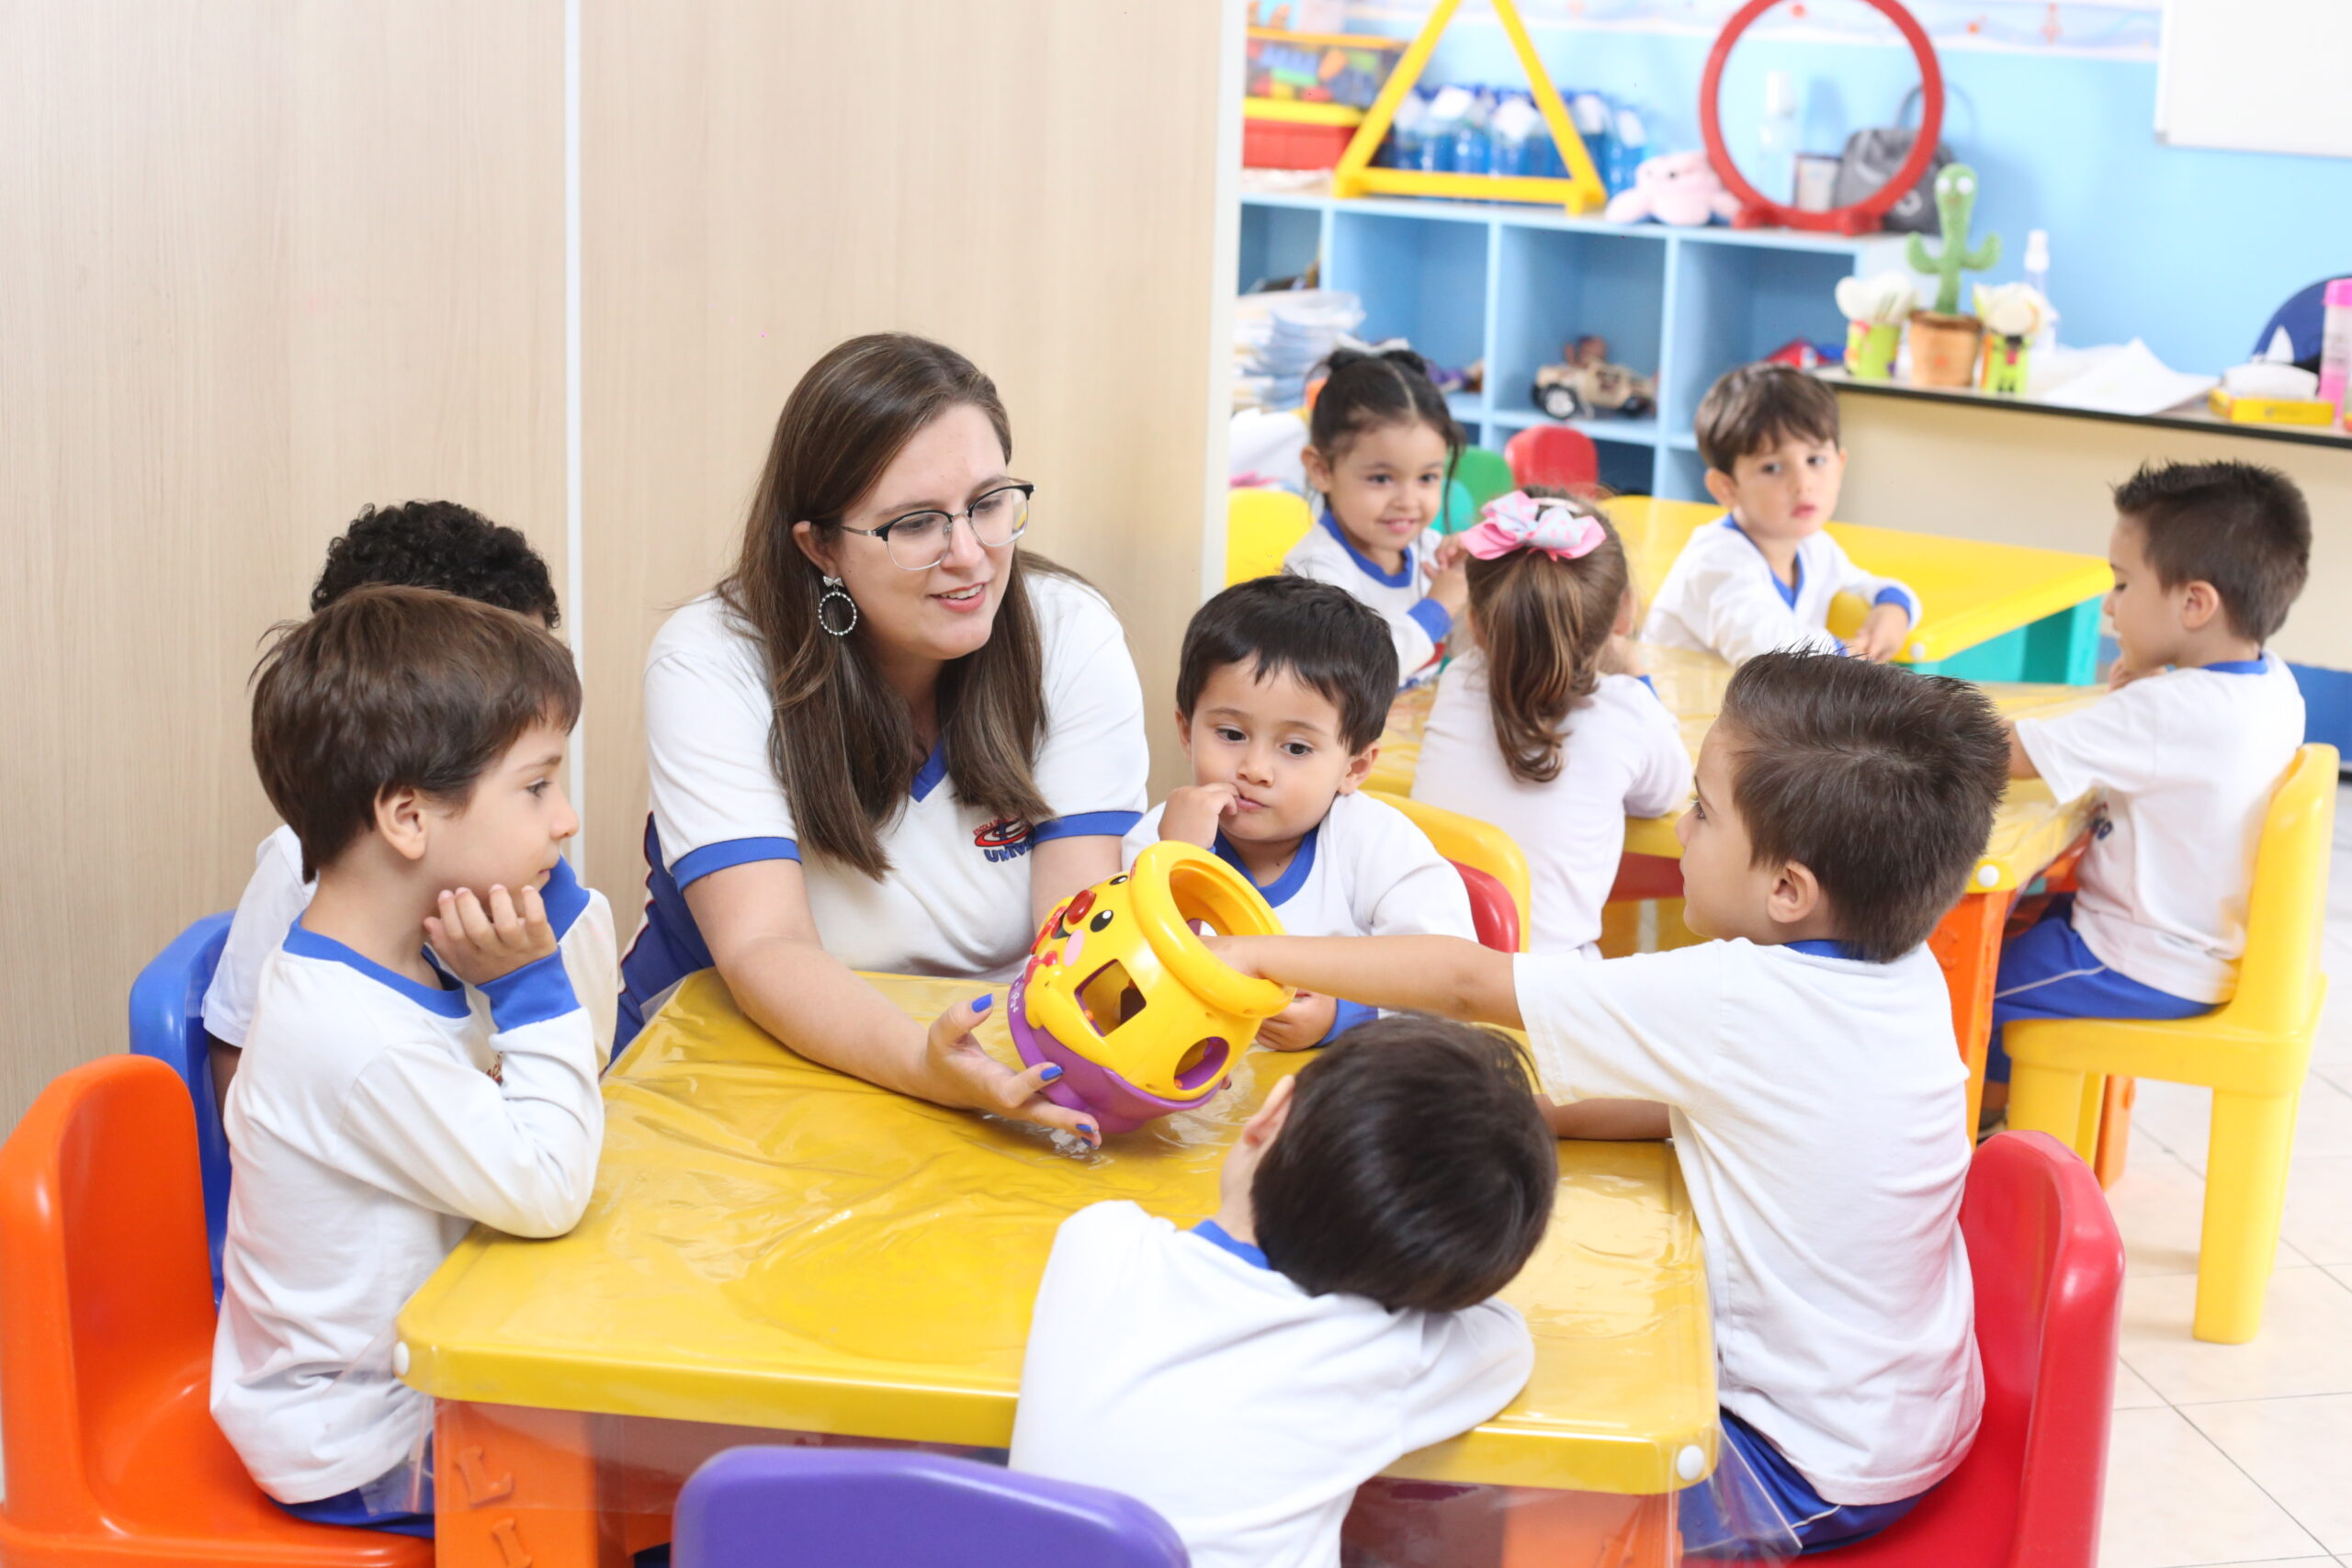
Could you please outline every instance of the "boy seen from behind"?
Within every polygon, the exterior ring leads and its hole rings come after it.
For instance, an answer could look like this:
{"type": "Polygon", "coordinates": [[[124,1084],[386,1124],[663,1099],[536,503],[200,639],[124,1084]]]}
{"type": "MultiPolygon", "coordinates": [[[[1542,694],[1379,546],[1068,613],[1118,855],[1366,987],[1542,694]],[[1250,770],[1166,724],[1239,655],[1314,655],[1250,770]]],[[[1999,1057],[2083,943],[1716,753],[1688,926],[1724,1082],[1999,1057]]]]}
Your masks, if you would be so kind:
{"type": "Polygon", "coordinates": [[[1597,964],[1577,954],[1502,954],[1457,940],[1216,939],[1212,944],[1242,972],[1401,1008],[1527,1030],[1561,1136],[1661,1138],[1669,1133],[1704,1235],[1726,1446],[1770,1498],[1779,1525],[1718,1508],[1709,1483],[1682,1496],[1685,1550],[1840,1545],[1882,1530],[1960,1463],[1973,1436],[1982,1403],[1969,1269],[1957,1217],[1972,1150],[1964,1125],[1966,1072],[1954,1039],[1948,990],[1925,939],[1965,888],[2005,784],[2006,741],[1999,717],[1973,685],[1828,653],[1759,654],[1736,671],[1696,766],[1696,803],[1679,821],[1688,923],[1712,942],[1597,964]]]}

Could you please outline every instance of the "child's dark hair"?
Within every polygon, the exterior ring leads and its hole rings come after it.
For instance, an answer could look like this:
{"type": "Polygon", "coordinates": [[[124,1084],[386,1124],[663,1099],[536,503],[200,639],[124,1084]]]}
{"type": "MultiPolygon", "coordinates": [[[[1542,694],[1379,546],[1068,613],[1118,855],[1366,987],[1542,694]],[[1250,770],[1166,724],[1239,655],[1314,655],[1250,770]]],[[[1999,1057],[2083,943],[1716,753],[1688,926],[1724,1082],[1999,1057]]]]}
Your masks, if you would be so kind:
{"type": "Polygon", "coordinates": [[[1338,458],[1357,437],[1372,430],[1397,424],[1427,423],[1444,438],[1448,454],[1447,477],[1449,482],[1467,441],[1442,393],[1430,378],[1427,362],[1413,350],[1401,348],[1377,352],[1341,348],[1334,351],[1325,362],[1329,375],[1315,400],[1309,421],[1309,443],[1328,460],[1338,458]]]}
{"type": "Polygon", "coordinates": [[[1839,412],[1836,394],[1820,379],[1787,365],[1761,362],[1737,367],[1718,378],[1701,400],[1694,420],[1695,442],[1707,468],[1730,474],[1740,457],[1757,454],[1790,437],[1835,445],[1839,439],[1839,412]]]}
{"type": "Polygon", "coordinates": [[[2278,629],[2307,581],[2312,536],[2310,514],[2304,497],[2292,480],[2276,469],[2234,460],[2197,463],[2147,463],[2112,491],[2116,511],[2140,526],[2147,562],[2166,590],[2201,580],[2215,588],[2231,629],[2240,637],[2262,643],[2278,629]]]}
{"type": "Polygon", "coordinates": [[[324,564],[311,595],[310,609],[317,613],[353,590],[367,585],[401,585],[438,590],[537,618],[550,630],[560,623],[559,604],[546,564],[516,529],[494,524],[469,507],[447,501],[415,501],[382,508],[365,506],[343,534],[329,544],[324,564]]]}
{"type": "Polygon", "coordinates": [[[1524,783],[1548,783],[1559,775],[1566,715],[1599,688],[1600,659],[1629,581],[1629,569],[1621,539],[1599,508],[1555,490],[1529,487],[1525,494],[1560,502],[1599,521],[1606,536],[1601,544],[1576,560],[1557,560],[1539,549],[1521,549],[1492,559],[1471,558],[1464,564],[1468,599],[1486,665],[1490,712],[1498,743],[1511,775],[1524,783]]]}
{"type": "Polygon", "coordinates": [[[1343,742],[1355,753],[1378,741],[1397,688],[1397,660],[1390,630],[1379,614],[1335,585],[1284,573],[1247,581],[1220,592],[1193,615],[1182,646],[1177,690],[1177,708],[1189,723],[1206,681],[1220,667],[1249,663],[1253,681],[1286,672],[1335,704],[1340,712],[1343,742]]]}
{"type": "Polygon", "coordinates": [[[353,590],[306,621],[284,626],[255,671],[252,720],[252,750],[266,795],[300,842],[305,880],[334,861],[373,823],[376,805],[386,792],[409,786],[462,807],[481,775],[533,725],[544,722],[568,731],[579,716],[582,694],[570,652],[543,627],[525,615],[442,592],[379,585],[353,590]]]}
{"type": "Polygon", "coordinates": [[[1888,963],[1918,946],[1964,892],[2007,782],[2008,743],[2006,728],[1988,699],[1970,682],[1832,653],[1781,649],[1742,663],[1726,688],[1718,726],[1733,747],[1735,805],[1750,840],[1754,866],[1796,862],[1811,870],[1834,915],[1838,935],[1870,962],[1888,963]]]}
{"type": "Polygon", "coordinates": [[[1557,1182],[1556,1145],[1541,1114],[1526,1063],[1510,1040],[1487,1031],[1420,1015],[1371,1021],[1349,1031],[1297,1073],[1295,1104],[1252,1176],[1251,1199],[1257,1240],[1270,1265],[1313,1295],[1340,1292],[1370,1297],[1390,1310],[1460,1311],[1492,1297],[1519,1273],[1544,1235],[1557,1182]]]}

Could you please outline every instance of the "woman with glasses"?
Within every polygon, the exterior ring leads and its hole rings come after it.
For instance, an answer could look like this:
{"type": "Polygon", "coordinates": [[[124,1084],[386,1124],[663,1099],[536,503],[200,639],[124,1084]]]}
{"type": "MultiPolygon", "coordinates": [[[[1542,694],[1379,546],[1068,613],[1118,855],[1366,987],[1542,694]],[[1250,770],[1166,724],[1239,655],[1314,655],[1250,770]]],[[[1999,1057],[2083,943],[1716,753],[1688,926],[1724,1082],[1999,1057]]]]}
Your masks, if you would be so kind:
{"type": "Polygon", "coordinates": [[[651,792],[648,922],[625,962],[619,1036],[625,1043],[687,972],[716,964],[743,1011],[801,1054],[883,1086],[940,1103],[1014,1115],[1100,1141],[1090,1120],[1039,1095],[1046,1068],[1012,1073],[968,1039],[990,998],[982,988],[924,1031],[858,977],[854,970],[1009,979],[1052,905],[1120,870],[1120,841],[1146,805],[1147,750],[1139,685],[1118,619],[1091,587],[1021,547],[1034,488],[1012,475],[1009,421],[991,380],[951,348],[907,334],[875,334],[842,343],[808,369],[782,409],[735,568],[716,590],[673,614],[650,649],[644,688],[651,792]]]}

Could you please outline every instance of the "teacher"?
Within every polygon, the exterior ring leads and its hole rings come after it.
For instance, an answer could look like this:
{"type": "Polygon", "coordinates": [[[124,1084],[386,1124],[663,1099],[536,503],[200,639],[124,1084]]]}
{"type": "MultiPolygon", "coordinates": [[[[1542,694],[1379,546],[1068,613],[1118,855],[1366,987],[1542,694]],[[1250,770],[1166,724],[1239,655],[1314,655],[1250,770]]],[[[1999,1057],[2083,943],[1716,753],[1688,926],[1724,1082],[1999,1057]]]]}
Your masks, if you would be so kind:
{"type": "Polygon", "coordinates": [[[1120,623],[1101,596],[1074,576],[1021,549],[1035,488],[1012,475],[1010,421],[990,378],[950,347],[889,333],[845,341],[808,370],[782,409],[734,569],[717,589],[673,613],[650,649],[644,689],[651,795],[647,923],[625,962],[620,1037],[630,1038],[684,975],[715,964],[745,1013],[800,1054],[873,1083],[944,1105],[999,1112],[1100,1140],[1091,1119],[1042,1098],[1045,1066],[1015,1073],[969,1038],[993,996],[961,1002],[925,1031],[853,972],[862,970],[1001,980],[1016,974],[1035,931],[1057,902],[1120,871],[1120,840],[1145,807],[1148,758],[1139,685],[1120,623]]]}

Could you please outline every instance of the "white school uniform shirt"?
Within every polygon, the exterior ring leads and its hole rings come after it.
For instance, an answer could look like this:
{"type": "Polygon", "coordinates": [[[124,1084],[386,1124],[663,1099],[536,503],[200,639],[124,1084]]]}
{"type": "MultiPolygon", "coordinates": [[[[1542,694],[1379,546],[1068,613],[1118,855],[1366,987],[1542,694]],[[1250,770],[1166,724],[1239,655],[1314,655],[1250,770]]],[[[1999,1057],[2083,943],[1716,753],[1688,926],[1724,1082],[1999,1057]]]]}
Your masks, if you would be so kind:
{"type": "Polygon", "coordinates": [[[556,1236],[575,1225],[590,1197],[605,1122],[597,1078],[605,1059],[559,955],[526,965],[481,989],[427,988],[297,923],[263,967],[257,1005],[225,1111],[233,1165],[209,1409],[259,1486],[283,1503],[316,1502],[376,1480],[404,1461],[429,1422],[431,1400],[393,1375],[395,1315],[477,1221],[516,1235],[556,1236]]]}
{"type": "Polygon", "coordinates": [[[1794,586],[1781,584],[1756,544],[1729,515],[1694,530],[1658,589],[1642,631],[1642,639],[1665,646],[1711,652],[1736,664],[1763,652],[1792,648],[1840,652],[1844,644],[1826,628],[1831,601],[1840,592],[1852,592],[1870,604],[1896,603],[1905,605],[1915,628],[1921,617],[1920,601],[1910,586],[1860,570],[1826,530],[1810,536],[1797,546],[1794,586]]]}
{"type": "MultiPolygon", "coordinates": [[[[315,882],[302,878],[300,844],[291,827],[280,825],[256,847],[254,871],[242,896],[200,1010],[207,1032],[224,1043],[242,1048],[249,1031],[262,968],[315,894],[315,882]]],[[[582,886],[567,862],[560,862],[540,894],[576,997],[588,1011],[601,1050],[610,1054],[620,986],[614,919],[605,895],[582,886]]]]}
{"type": "Polygon", "coordinates": [[[1939,966],[1924,946],[1885,965],[1837,955],[1836,942],[1760,946],[1735,940],[1599,963],[1546,953],[1516,959],[1516,995],[1545,1090],[1559,1100],[1618,1097],[1662,1102],[1668,1107],[1676,1153],[1703,1238],[1723,1405],[1767,1437],[1826,1500],[1841,1506],[1894,1502],[1925,1491],[1959,1464],[1977,1427],[1984,1386],[1973,1337],[1972,1281],[1958,1218],[1972,1148],[1964,1129],[1966,1071],[1954,1040],[1949,994],[1939,966]]]}
{"type": "Polygon", "coordinates": [[[2017,722],[2019,745],[2060,801],[2100,790],[2105,816],[2079,865],[2073,924],[2095,956],[2128,978],[2188,1000],[2218,1003],[2230,999],[2245,947],[2246,909],[2255,854],[2271,797],[2306,732],[2301,690],[2283,661],[2267,653],[2258,658],[2143,677],[2070,715],[2017,722]]]}
{"type": "Polygon", "coordinates": [[[769,761],[773,714],[761,647],[753,631],[712,593],[674,613],[653,641],[645,671],[645,703],[651,795],[647,922],[625,964],[624,1032],[684,975],[712,963],[682,892],[697,878],[737,864],[781,858],[801,863],[813,921],[826,949],[853,968],[906,974],[1002,979],[1015,973],[1034,937],[1027,857],[1035,844],[1068,836],[1125,836],[1147,803],[1148,752],[1140,687],[1120,622],[1099,594],[1077,581],[1033,570],[1024,575],[1042,644],[1046,724],[1032,773],[1052,815],[1040,823],[1001,820],[956,798],[943,753],[936,750],[915,777],[910,795],[879,835],[893,869],[878,883],[853,868],[801,854],[791,805],[769,761]]]}
{"type": "Polygon", "coordinates": [[[1118,1490],[1154,1507],[1183,1539],[1193,1568],[1338,1568],[1341,1525],[1357,1487],[1408,1453],[1457,1435],[1498,1413],[1525,1383],[1534,1359],[1528,1329],[1514,1308],[1494,1300],[1457,1313],[1391,1312],[1368,1298],[1336,1292],[1312,1296],[1264,1264],[1262,1254],[1209,1227],[1185,1233],[1128,1201],[1104,1201],[1077,1212],[1061,1224],[1036,1297],[1010,1453],[1012,1469],[1118,1490]]]}
{"type": "Polygon", "coordinates": [[[1452,628],[1453,617],[1443,605],[1426,595],[1422,567],[1431,547],[1430,534],[1406,550],[1396,572],[1385,572],[1350,542],[1327,511],[1283,558],[1283,571],[1338,586],[1381,614],[1389,627],[1397,656],[1400,682],[1409,686],[1432,674],[1438,649],[1452,628]]]}
{"type": "Polygon", "coordinates": [[[1603,908],[1619,869],[1626,817],[1657,817],[1681,808],[1692,789],[1692,763],[1675,718],[1649,686],[1635,676],[1603,674],[1593,695],[1574,705],[1565,718],[1560,773],[1549,783],[1528,783],[1510,773],[1495,733],[1485,657],[1476,650],[1454,660],[1442,674],[1423,734],[1411,796],[1493,825],[1509,834],[1527,858],[1532,879],[1531,952],[1577,952],[1597,958],[1603,908]]]}

